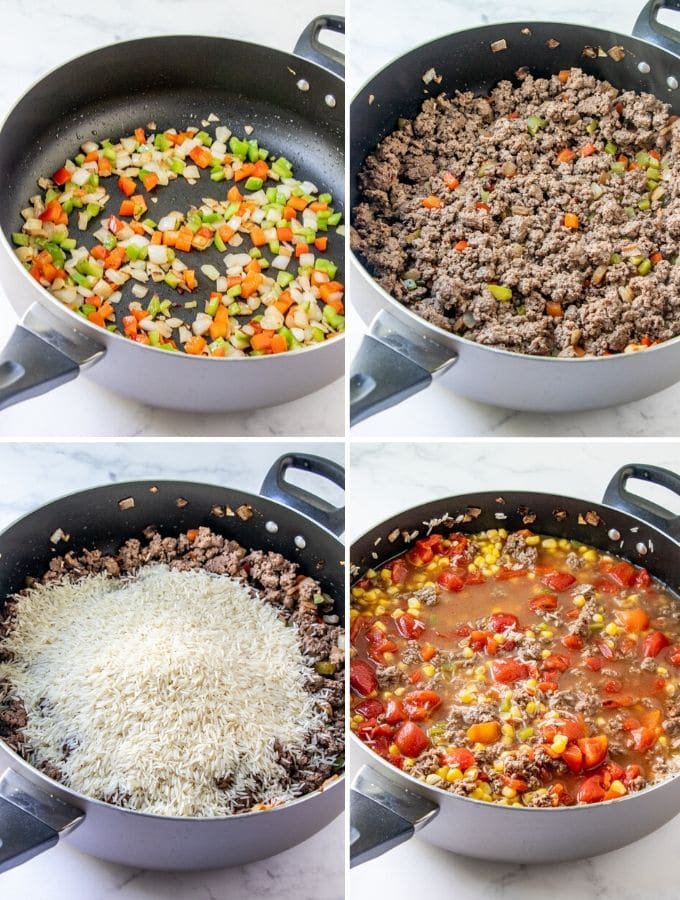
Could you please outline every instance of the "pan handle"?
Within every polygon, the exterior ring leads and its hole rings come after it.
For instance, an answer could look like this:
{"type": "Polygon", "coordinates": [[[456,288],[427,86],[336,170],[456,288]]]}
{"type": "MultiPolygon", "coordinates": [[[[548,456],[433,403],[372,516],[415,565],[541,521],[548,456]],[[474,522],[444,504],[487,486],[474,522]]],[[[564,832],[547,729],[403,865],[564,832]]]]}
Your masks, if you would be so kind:
{"type": "Polygon", "coordinates": [[[429,386],[434,376],[443,372],[455,363],[457,357],[455,352],[442,346],[404,323],[386,311],[382,309],[373,320],[352,363],[350,383],[350,425],[354,425],[375,414],[393,406],[429,386]]]}
{"type": "Polygon", "coordinates": [[[341,535],[345,527],[344,507],[336,507],[306,490],[285,480],[285,473],[291,467],[319,475],[333,482],[344,490],[345,486],[345,472],[344,467],[328,459],[311,454],[296,452],[283,455],[274,463],[264,479],[260,493],[268,498],[292,508],[317,522],[323,527],[337,535],[341,535]]]}
{"type": "Polygon", "coordinates": [[[377,772],[369,766],[363,765],[353,781],[350,792],[350,866],[352,867],[371,860],[406,841],[433,819],[439,811],[439,806],[433,801],[401,786],[377,772]]]}
{"type": "Polygon", "coordinates": [[[4,408],[47,392],[77,377],[81,369],[94,363],[104,355],[104,347],[73,328],[68,328],[51,313],[35,302],[27,311],[20,323],[16,327],[7,344],[0,352],[0,410],[4,408]]]}
{"type": "Polygon", "coordinates": [[[294,48],[294,54],[322,66],[344,79],[345,65],[345,59],[344,54],[334,48],[321,43],[319,36],[323,30],[331,30],[343,34],[345,33],[345,17],[329,14],[316,16],[302,32],[294,48]]]}
{"type": "Polygon", "coordinates": [[[48,794],[12,770],[8,769],[0,775],[0,873],[15,867],[42,853],[56,845],[61,835],[70,832],[84,820],[84,813],[52,795],[48,794]]]}
{"type": "Polygon", "coordinates": [[[676,539],[680,539],[680,517],[651,501],[632,493],[625,488],[629,478],[637,478],[667,488],[680,497],[680,476],[669,470],[656,466],[632,463],[622,467],[614,475],[604,493],[603,503],[642,519],[652,526],[676,539]]]}
{"type": "Polygon", "coordinates": [[[633,29],[633,35],[656,45],[676,55],[680,55],[680,32],[665,24],[659,22],[658,17],[659,10],[664,8],[680,12],[680,0],[649,0],[641,11],[633,29]]]}

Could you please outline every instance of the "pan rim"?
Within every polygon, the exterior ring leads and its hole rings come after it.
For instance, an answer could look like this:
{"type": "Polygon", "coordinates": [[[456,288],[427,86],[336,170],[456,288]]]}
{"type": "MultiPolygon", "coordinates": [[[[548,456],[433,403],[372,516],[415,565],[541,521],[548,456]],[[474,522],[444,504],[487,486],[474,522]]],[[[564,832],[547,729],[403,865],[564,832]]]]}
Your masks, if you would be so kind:
{"type": "MultiPolygon", "coordinates": [[[[0,749],[15,761],[16,766],[9,768],[26,778],[25,768],[40,783],[44,783],[52,792],[55,785],[59,793],[65,793],[76,808],[85,810],[86,818],[88,805],[162,822],[184,823],[189,822],[226,822],[269,813],[280,812],[336,789],[338,785],[344,786],[346,775],[346,762],[341,771],[323,786],[280,805],[264,810],[252,810],[221,816],[163,816],[126,808],[91,797],[49,777],[22,757],[0,737],[0,749]]],[[[165,485],[176,485],[208,487],[223,491],[233,491],[239,489],[223,485],[216,485],[206,482],[162,478],[154,480],[139,480],[99,484],[57,497],[21,515],[0,530],[0,540],[9,531],[23,521],[53,505],[103,488],[142,489],[165,485]]],[[[299,517],[319,528],[344,548],[343,542],[337,536],[310,517],[280,502],[259,494],[238,491],[241,497],[254,501],[265,501],[299,517]]]]}

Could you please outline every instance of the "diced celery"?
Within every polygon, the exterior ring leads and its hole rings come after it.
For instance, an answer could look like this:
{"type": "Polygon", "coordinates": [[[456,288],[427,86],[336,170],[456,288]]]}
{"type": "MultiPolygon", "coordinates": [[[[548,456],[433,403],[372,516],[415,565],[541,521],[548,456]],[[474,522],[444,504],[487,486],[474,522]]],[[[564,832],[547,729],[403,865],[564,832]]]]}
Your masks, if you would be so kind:
{"type": "Polygon", "coordinates": [[[252,191],[257,191],[261,189],[263,184],[263,180],[257,177],[251,176],[246,180],[245,185],[245,189],[252,191]]]}
{"type": "Polygon", "coordinates": [[[212,137],[208,133],[204,131],[200,131],[195,134],[195,138],[201,142],[205,146],[209,147],[212,145],[213,141],[212,137]]]}
{"type": "Polygon", "coordinates": [[[27,246],[29,243],[29,239],[27,235],[20,233],[12,233],[11,237],[13,242],[17,246],[27,246]]]}
{"type": "Polygon", "coordinates": [[[277,275],[277,283],[283,288],[287,287],[294,279],[293,274],[289,272],[280,270],[277,275]]]}
{"type": "Polygon", "coordinates": [[[171,171],[176,174],[180,174],[185,170],[186,164],[183,160],[177,157],[172,157],[169,163],[171,171]]]}

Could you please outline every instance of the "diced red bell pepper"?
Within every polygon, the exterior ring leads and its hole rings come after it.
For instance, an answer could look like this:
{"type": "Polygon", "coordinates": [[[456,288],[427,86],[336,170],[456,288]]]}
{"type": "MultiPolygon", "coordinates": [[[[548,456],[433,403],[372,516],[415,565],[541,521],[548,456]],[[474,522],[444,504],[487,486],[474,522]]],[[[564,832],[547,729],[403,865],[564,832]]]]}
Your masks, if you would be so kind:
{"type": "Polygon", "coordinates": [[[55,184],[59,186],[63,186],[65,184],[70,180],[71,174],[69,170],[64,167],[60,167],[52,176],[52,179],[55,184]]]}
{"type": "Polygon", "coordinates": [[[551,611],[556,609],[558,604],[558,597],[554,594],[545,593],[530,599],[529,604],[530,608],[535,611],[551,611]]]}
{"type": "Polygon", "coordinates": [[[570,658],[562,654],[553,654],[541,662],[544,671],[551,671],[564,672],[570,667],[571,663],[570,658]]]}
{"type": "Polygon", "coordinates": [[[400,557],[393,562],[390,567],[391,571],[391,579],[394,584],[400,584],[404,582],[408,575],[408,568],[403,558],[400,557]]]}
{"type": "Polygon", "coordinates": [[[609,576],[621,587],[628,587],[632,586],[636,578],[636,568],[627,562],[621,561],[613,566],[609,572],[609,576]]]}

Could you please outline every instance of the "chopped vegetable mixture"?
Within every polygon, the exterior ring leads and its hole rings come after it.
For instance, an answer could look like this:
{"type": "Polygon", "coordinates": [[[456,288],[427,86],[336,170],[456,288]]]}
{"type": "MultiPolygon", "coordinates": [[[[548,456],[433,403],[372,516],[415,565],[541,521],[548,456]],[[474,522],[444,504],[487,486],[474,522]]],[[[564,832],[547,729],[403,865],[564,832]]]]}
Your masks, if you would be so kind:
{"type": "Polygon", "coordinates": [[[149,133],[141,128],[117,141],[85,142],[76,156],[39,184],[42,191],[23,212],[23,229],[12,235],[17,254],[32,276],[64,304],[94,324],[145,345],[199,356],[222,357],[256,356],[292,351],[322,342],[344,331],[343,284],[336,280],[337,264],[327,257],[329,234],[343,232],[341,213],[334,208],[332,196],[295,177],[291,163],[285,157],[274,158],[252,138],[240,139],[223,126],[216,127],[215,137],[195,127],[158,131],[152,122],[149,133]],[[208,173],[211,188],[196,207],[150,215],[159,189],[180,178],[195,185],[208,173]],[[210,247],[223,254],[223,268],[191,261],[183,255],[205,252],[210,247]],[[83,232],[90,232],[96,243],[85,242],[83,232]]]}
{"type": "Polygon", "coordinates": [[[617,799],[659,781],[676,770],[680,738],[680,616],[677,599],[644,569],[579,542],[538,535],[526,530],[512,534],[496,528],[476,535],[433,534],[378,570],[367,570],[352,588],[351,633],[351,727],[360,740],[386,760],[424,782],[473,799],[517,806],[552,807],[617,799]]]}

